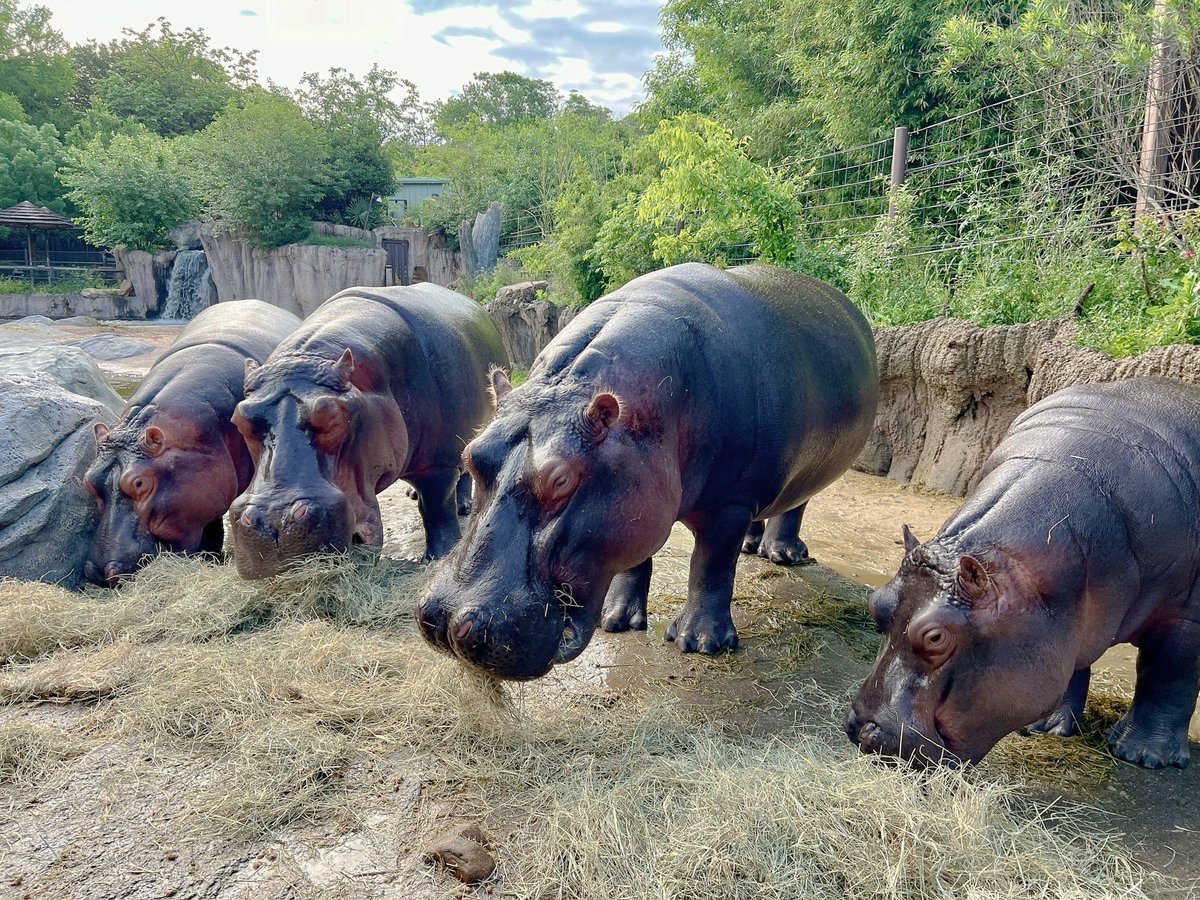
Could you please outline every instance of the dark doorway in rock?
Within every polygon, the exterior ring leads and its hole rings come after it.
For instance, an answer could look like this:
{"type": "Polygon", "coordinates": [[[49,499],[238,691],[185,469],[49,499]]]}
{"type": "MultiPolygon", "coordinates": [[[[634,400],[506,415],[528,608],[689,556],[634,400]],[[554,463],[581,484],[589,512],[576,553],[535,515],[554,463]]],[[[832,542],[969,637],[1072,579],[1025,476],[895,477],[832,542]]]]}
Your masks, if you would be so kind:
{"type": "Polygon", "coordinates": [[[409,272],[409,241],[398,239],[382,239],[382,247],[387,254],[388,265],[392,273],[391,280],[393,284],[408,285],[410,281],[409,272]]]}

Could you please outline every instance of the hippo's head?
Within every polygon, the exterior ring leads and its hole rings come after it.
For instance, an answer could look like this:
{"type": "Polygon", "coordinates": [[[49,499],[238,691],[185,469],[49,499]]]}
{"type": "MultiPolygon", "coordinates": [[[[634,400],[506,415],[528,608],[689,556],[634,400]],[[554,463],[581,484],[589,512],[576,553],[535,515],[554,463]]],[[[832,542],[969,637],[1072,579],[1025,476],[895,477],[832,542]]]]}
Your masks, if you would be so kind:
{"type": "Polygon", "coordinates": [[[870,612],[884,638],[874,669],[857,694],[847,720],[847,736],[864,751],[905,758],[917,764],[977,762],[1005,735],[1047,716],[1062,699],[1075,666],[1075,654],[1062,639],[1071,627],[1045,605],[1036,574],[999,550],[983,562],[938,539],[919,544],[905,526],[906,555],[895,578],[871,595],[870,612]]]}
{"type": "MultiPolygon", "coordinates": [[[[230,507],[230,522],[238,573],[249,579],[273,576],[299,557],[323,550],[341,551],[356,543],[382,544],[382,533],[377,524],[358,521],[356,484],[372,474],[358,471],[347,453],[365,402],[363,393],[350,381],[356,367],[349,348],[336,360],[301,352],[273,356],[261,367],[247,360],[244,400],[237,405],[232,420],[245,439],[256,467],[251,483],[230,507]]],[[[403,432],[396,439],[407,443],[403,432]]]]}
{"type": "Polygon", "coordinates": [[[206,530],[219,520],[238,491],[237,474],[223,439],[213,440],[203,424],[157,414],[151,408],[131,408],[123,422],[111,431],[104,424],[96,424],[97,458],[84,477],[84,485],[95,497],[100,509],[100,521],[85,568],[85,576],[94,583],[114,586],[120,577],[134,573],[144,558],[163,550],[189,554],[201,550],[206,530]]]}
{"type": "Polygon", "coordinates": [[[496,417],[467,447],[463,456],[474,483],[475,506],[464,537],[440,566],[415,612],[420,628],[431,643],[490,673],[517,680],[543,676],[555,663],[569,661],[581,653],[595,630],[608,586],[615,575],[649,558],[666,541],[680,505],[680,484],[676,460],[661,416],[636,411],[611,392],[578,382],[534,379],[509,394],[508,379],[496,372],[492,383],[499,401],[496,417]]]}

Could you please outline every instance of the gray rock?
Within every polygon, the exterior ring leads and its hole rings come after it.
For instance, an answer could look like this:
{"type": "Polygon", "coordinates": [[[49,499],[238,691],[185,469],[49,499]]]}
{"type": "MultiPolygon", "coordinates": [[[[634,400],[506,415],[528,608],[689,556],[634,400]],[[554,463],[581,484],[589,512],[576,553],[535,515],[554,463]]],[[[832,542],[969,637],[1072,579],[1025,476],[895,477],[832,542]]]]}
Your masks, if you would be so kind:
{"type": "Polygon", "coordinates": [[[56,321],[56,325],[72,325],[95,326],[99,323],[95,317],[81,315],[77,315],[62,319],[56,321]]]}
{"type": "Polygon", "coordinates": [[[200,234],[201,222],[196,219],[190,219],[179,224],[169,232],[168,237],[178,250],[199,250],[202,246],[200,234]]]}
{"type": "Polygon", "coordinates": [[[89,355],[77,347],[54,344],[14,344],[0,344],[0,376],[44,377],[70,392],[100,402],[118,415],[123,408],[124,402],[89,355]]]}
{"type": "Polygon", "coordinates": [[[15,376],[0,376],[0,576],[55,582],[74,589],[82,583],[82,567],[99,517],[95,501],[84,489],[80,479],[96,455],[93,427],[97,421],[112,425],[117,417],[104,405],[69,392],[47,380],[15,376]]]}
{"type": "Polygon", "coordinates": [[[34,314],[36,315],[29,315],[10,323],[5,327],[12,326],[47,325],[54,325],[54,320],[46,316],[34,314]]]}
{"type": "Polygon", "coordinates": [[[48,325],[38,321],[29,321],[37,317],[25,317],[27,318],[0,326],[0,346],[22,346],[39,345],[56,342],[65,337],[63,333],[52,325],[48,325]]]}
{"type": "Polygon", "coordinates": [[[154,344],[110,332],[106,332],[67,342],[68,346],[79,347],[90,356],[96,359],[111,360],[128,358],[143,355],[156,349],[154,344]]]}
{"type": "Polygon", "coordinates": [[[512,365],[521,368],[528,368],[540,351],[583,307],[559,306],[548,301],[536,299],[539,289],[544,290],[547,282],[526,282],[501,289],[495,299],[486,304],[486,310],[499,331],[512,365]]]}

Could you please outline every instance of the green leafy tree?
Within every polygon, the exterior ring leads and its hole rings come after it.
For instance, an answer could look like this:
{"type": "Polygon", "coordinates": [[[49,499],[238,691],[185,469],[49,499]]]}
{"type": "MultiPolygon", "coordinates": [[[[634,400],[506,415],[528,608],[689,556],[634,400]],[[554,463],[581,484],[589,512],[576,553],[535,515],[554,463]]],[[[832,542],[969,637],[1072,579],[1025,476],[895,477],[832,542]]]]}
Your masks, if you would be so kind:
{"type": "Polygon", "coordinates": [[[63,158],[63,148],[53,125],[36,126],[28,123],[0,119],[0,208],[5,208],[24,200],[64,212],[63,187],[54,174],[63,158]]]}
{"type": "Polygon", "coordinates": [[[29,121],[39,125],[50,122],[63,132],[73,124],[75,113],[67,101],[75,85],[75,76],[68,52],[68,46],[61,33],[50,26],[51,13],[47,7],[36,5],[26,7],[13,0],[0,0],[0,92],[15,97],[21,105],[29,121]]]}
{"type": "Polygon", "coordinates": [[[150,250],[169,246],[168,233],[176,224],[198,214],[198,201],[189,174],[189,168],[180,157],[176,143],[142,128],[131,134],[96,135],[82,146],[69,151],[59,177],[71,190],[68,196],[83,211],[78,220],[84,227],[86,240],[96,245],[150,250]]]}
{"type": "Polygon", "coordinates": [[[240,235],[256,245],[271,247],[297,241],[310,231],[312,218],[329,182],[330,145],[327,135],[306,117],[291,99],[260,90],[249,93],[241,103],[232,103],[208,128],[188,141],[189,156],[206,213],[224,229],[240,235]]]}
{"type": "Polygon", "coordinates": [[[550,82],[530,78],[512,72],[476,73],[471,82],[464,86],[460,94],[445,101],[434,117],[439,131],[476,121],[486,125],[504,126],[531,119],[548,119],[556,112],[560,99],[559,93],[550,82]]]}
{"type": "Polygon", "coordinates": [[[125,30],[127,37],[104,48],[90,50],[96,68],[89,76],[95,80],[94,96],[117,115],[131,117],[159,135],[170,136],[198,131],[206,127],[240,90],[247,88],[255,81],[255,52],[243,53],[227,48],[214,48],[203,29],[176,30],[162,17],[140,32],[125,30]]]}

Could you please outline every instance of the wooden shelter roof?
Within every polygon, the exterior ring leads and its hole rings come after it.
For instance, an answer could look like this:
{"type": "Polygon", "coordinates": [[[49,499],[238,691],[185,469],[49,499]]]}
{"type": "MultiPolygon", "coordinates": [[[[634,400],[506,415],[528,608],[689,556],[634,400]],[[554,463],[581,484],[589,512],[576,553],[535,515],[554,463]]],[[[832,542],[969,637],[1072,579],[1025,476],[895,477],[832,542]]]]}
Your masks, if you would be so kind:
{"type": "Polygon", "coordinates": [[[0,211],[0,225],[33,229],[64,229],[77,227],[74,222],[44,207],[38,207],[27,201],[22,201],[16,205],[0,211]]]}

